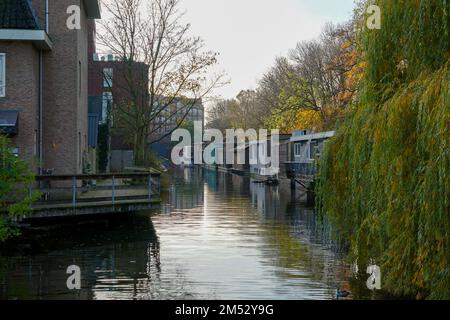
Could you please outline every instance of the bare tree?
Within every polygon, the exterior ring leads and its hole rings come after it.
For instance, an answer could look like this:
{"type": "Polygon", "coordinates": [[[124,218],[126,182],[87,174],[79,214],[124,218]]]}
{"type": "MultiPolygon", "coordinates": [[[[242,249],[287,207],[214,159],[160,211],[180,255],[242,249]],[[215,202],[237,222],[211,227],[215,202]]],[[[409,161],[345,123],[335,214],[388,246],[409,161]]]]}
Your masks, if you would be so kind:
{"type": "Polygon", "coordinates": [[[287,58],[283,57],[276,58],[274,66],[269,69],[261,78],[258,83],[257,93],[261,111],[262,111],[262,115],[266,116],[270,115],[273,110],[280,107],[280,95],[284,88],[288,87],[291,81],[291,76],[294,72],[294,68],[287,58]]]}
{"type": "Polygon", "coordinates": [[[206,127],[221,130],[219,131],[225,132],[225,130],[233,127],[232,122],[233,122],[232,115],[233,104],[235,104],[235,99],[222,100],[224,99],[216,99],[212,104],[209,110],[208,115],[208,123],[206,127]]]}
{"type": "Polygon", "coordinates": [[[321,36],[320,40],[316,40],[298,43],[297,47],[290,52],[290,58],[295,69],[296,80],[291,83],[296,85],[292,88],[292,94],[300,98],[294,101],[293,105],[287,106],[302,109],[310,109],[320,113],[323,120],[326,124],[331,122],[336,118],[336,114],[341,110],[347,106],[353,94],[356,90],[356,86],[347,82],[348,74],[354,67],[356,63],[352,61],[348,57],[348,53],[354,49],[353,44],[351,41],[353,36],[351,24],[336,26],[328,24],[325,28],[321,36]]]}
{"type": "Polygon", "coordinates": [[[146,164],[148,145],[169,136],[184,120],[193,106],[203,99],[215,88],[224,84],[222,73],[208,79],[207,72],[216,62],[217,53],[204,50],[204,42],[199,38],[189,36],[190,24],[180,24],[183,14],[178,11],[178,0],[154,0],[150,1],[132,0],[109,0],[104,2],[108,19],[102,21],[98,36],[98,43],[120,59],[125,66],[122,76],[125,80],[112,93],[118,96],[117,91],[126,92],[127,99],[120,101],[114,97],[114,122],[134,148],[136,165],[146,164]],[[156,134],[169,123],[173,123],[175,119],[177,125],[163,135],[156,134]],[[183,102],[183,108],[174,108],[181,98],[183,102]],[[148,69],[138,67],[137,63],[143,63],[148,69]],[[138,74],[146,69],[143,75],[138,74]]]}
{"type": "Polygon", "coordinates": [[[351,22],[336,26],[330,24],[326,25],[319,39],[310,41],[300,42],[295,49],[291,50],[289,57],[280,57],[275,60],[274,66],[267,71],[259,81],[256,91],[248,90],[243,90],[235,99],[222,101],[215,106],[211,121],[220,129],[224,123],[233,127],[254,128],[278,128],[287,133],[300,125],[308,125],[310,129],[323,129],[332,128],[338,118],[343,115],[341,111],[347,107],[355,95],[358,85],[360,73],[359,61],[356,48],[355,21],[351,22]]]}
{"type": "Polygon", "coordinates": [[[258,104],[257,93],[253,90],[242,90],[235,99],[220,100],[220,99],[216,100],[209,110],[208,127],[218,129],[224,133],[226,129],[233,128],[237,128],[246,130],[249,129],[257,129],[261,127],[259,118],[261,111],[258,104]]]}

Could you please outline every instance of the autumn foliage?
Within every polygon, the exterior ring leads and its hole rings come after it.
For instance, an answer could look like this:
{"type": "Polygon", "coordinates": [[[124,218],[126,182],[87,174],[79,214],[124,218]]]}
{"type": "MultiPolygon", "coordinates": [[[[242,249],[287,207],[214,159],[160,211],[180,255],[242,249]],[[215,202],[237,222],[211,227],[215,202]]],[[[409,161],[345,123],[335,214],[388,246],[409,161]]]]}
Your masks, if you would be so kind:
{"type": "Polygon", "coordinates": [[[362,28],[359,39],[364,66],[364,72],[356,98],[357,104],[339,127],[337,135],[328,145],[322,158],[320,178],[317,189],[320,211],[332,219],[341,237],[349,239],[351,257],[363,265],[372,260],[382,268],[384,289],[394,294],[412,296],[421,299],[450,299],[449,253],[450,249],[450,91],[450,42],[449,1],[406,1],[377,0],[376,4],[380,6],[382,14],[382,27],[379,31],[362,28]]]}

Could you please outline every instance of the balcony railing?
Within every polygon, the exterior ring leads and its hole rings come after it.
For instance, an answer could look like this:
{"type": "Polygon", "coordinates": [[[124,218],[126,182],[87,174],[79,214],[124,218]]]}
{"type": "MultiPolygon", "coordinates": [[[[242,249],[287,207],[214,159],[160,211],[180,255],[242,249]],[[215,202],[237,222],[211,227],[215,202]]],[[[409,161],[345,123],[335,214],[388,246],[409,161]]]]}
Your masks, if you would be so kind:
{"type": "Polygon", "coordinates": [[[152,173],[126,173],[122,174],[106,174],[84,175],[41,175],[36,177],[37,184],[34,188],[30,188],[30,193],[33,191],[39,191],[43,197],[32,206],[36,208],[51,206],[60,206],[76,208],[81,207],[101,205],[109,205],[113,207],[117,205],[125,203],[127,204],[131,203],[152,202],[159,199],[160,195],[160,174],[152,173]]]}
{"type": "Polygon", "coordinates": [[[317,172],[316,168],[316,164],[314,160],[310,161],[300,162],[287,162],[285,163],[287,176],[289,178],[302,177],[313,177],[315,176],[317,172]]]}

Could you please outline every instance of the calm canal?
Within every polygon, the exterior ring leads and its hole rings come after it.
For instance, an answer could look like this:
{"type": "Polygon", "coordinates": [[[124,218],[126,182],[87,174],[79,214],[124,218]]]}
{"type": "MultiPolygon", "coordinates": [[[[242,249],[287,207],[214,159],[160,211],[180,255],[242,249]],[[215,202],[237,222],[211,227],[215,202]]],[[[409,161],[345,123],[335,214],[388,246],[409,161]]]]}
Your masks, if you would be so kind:
{"type": "Polygon", "coordinates": [[[160,211],[97,220],[75,221],[48,221],[25,232],[20,242],[1,249],[0,258],[0,299],[336,299],[336,287],[349,289],[350,268],[343,260],[341,251],[330,239],[330,228],[316,217],[314,210],[305,206],[298,195],[292,194],[289,185],[269,186],[251,183],[250,179],[228,174],[186,170],[171,174],[169,188],[160,211]],[[69,291],[66,286],[68,265],[78,265],[81,270],[81,291],[69,291]]]}

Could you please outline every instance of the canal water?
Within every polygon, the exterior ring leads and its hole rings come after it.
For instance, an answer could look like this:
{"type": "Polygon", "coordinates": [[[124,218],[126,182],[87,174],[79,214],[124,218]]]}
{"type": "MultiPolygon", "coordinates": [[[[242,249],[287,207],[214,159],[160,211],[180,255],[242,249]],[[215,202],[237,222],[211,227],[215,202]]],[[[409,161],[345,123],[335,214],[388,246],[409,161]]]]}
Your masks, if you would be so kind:
{"type": "Polygon", "coordinates": [[[271,186],[251,182],[249,178],[229,174],[187,169],[171,173],[161,209],[153,212],[138,213],[98,219],[46,221],[31,225],[23,234],[21,240],[1,249],[0,258],[0,299],[336,299],[336,288],[349,290],[350,268],[344,261],[342,250],[332,241],[330,227],[315,215],[314,209],[305,205],[300,194],[291,192],[289,183],[271,186]],[[72,265],[79,266],[81,274],[81,290],[68,290],[66,283],[68,277],[67,268],[72,265]]]}

